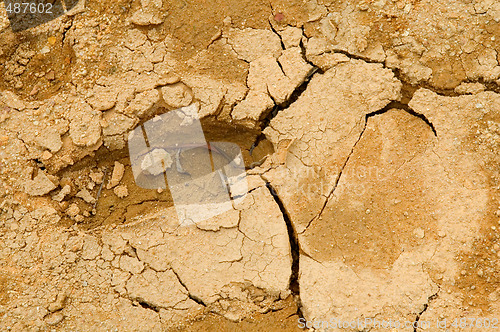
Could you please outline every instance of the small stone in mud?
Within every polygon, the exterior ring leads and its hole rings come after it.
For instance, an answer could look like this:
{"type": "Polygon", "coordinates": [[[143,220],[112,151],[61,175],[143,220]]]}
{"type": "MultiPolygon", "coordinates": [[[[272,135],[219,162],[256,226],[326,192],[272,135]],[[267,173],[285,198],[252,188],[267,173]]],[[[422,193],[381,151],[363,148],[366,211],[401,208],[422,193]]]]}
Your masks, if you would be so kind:
{"type": "Polygon", "coordinates": [[[71,204],[69,208],[66,210],[66,214],[70,217],[75,218],[78,214],[80,211],[80,209],[77,204],[73,203],[74,204],[71,204]]]}
{"type": "Polygon", "coordinates": [[[70,185],[65,185],[58,194],[57,194],[52,197],[53,199],[54,200],[58,202],[62,202],[66,196],[67,195],[71,192],[71,188],[70,185]]]}
{"type": "Polygon", "coordinates": [[[94,183],[95,182],[97,184],[101,184],[103,182],[104,176],[103,172],[99,171],[95,172],[90,172],[90,177],[94,183]]]}
{"type": "Polygon", "coordinates": [[[118,186],[113,190],[116,195],[120,198],[124,198],[128,196],[128,190],[127,186],[123,185],[119,185],[121,186],[118,186]]]}
{"type": "Polygon", "coordinates": [[[50,159],[53,155],[53,154],[46,150],[46,151],[43,152],[41,158],[43,159],[41,160],[46,160],[50,159]]]}
{"type": "Polygon", "coordinates": [[[57,296],[57,297],[55,302],[51,303],[48,307],[48,310],[51,312],[55,312],[60,310],[64,308],[65,302],[67,297],[66,293],[62,292],[57,296]]]}
{"type": "Polygon", "coordinates": [[[50,70],[52,71],[50,71],[44,76],[48,79],[47,80],[51,81],[55,79],[55,75],[54,71],[50,70]]]}
{"type": "Polygon", "coordinates": [[[59,324],[64,318],[64,317],[61,313],[57,312],[50,315],[45,318],[45,322],[49,325],[53,326],[59,324]]]}
{"type": "Polygon", "coordinates": [[[124,165],[116,161],[114,165],[114,167],[112,175],[110,180],[107,186],[107,189],[110,189],[114,187],[119,184],[119,183],[123,177],[125,169],[124,165]]]}
{"type": "Polygon", "coordinates": [[[81,198],[87,203],[91,204],[95,203],[96,200],[90,193],[87,189],[81,189],[76,195],[76,197],[81,198]]]}
{"type": "Polygon", "coordinates": [[[32,180],[27,181],[25,184],[25,192],[32,196],[42,196],[48,193],[56,188],[54,184],[44,172],[39,172],[39,174],[32,180]]]}
{"type": "Polygon", "coordinates": [[[413,233],[414,233],[414,235],[418,238],[423,239],[425,235],[425,231],[421,228],[416,228],[413,233]]]}

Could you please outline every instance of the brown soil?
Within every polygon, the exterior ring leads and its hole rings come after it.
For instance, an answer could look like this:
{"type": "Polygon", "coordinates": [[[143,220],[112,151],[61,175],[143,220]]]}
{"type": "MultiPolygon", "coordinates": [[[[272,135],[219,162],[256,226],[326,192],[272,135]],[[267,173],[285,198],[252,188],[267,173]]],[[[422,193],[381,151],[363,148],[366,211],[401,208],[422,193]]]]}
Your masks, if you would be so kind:
{"type": "MultiPolygon", "coordinates": [[[[452,1],[446,4],[433,0],[366,1],[135,0],[102,1],[86,0],[83,7],[46,24],[16,33],[11,30],[6,15],[0,17],[0,214],[0,330],[33,331],[88,329],[199,331],[299,331],[298,319],[385,317],[409,320],[490,316],[500,311],[500,176],[498,170],[500,146],[500,5],[490,1],[452,1]],[[126,137],[131,130],[160,115],[194,103],[203,117],[201,121],[207,142],[234,142],[242,151],[249,187],[245,200],[207,221],[190,227],[172,227],[178,218],[170,190],[143,189],[134,179],[126,137]],[[117,161],[125,168],[118,186],[107,188],[117,161]],[[262,294],[257,301],[236,285],[248,282],[262,294]],[[103,183],[92,181],[91,173],[104,173],[103,183]],[[62,199],[55,199],[67,184],[72,188],[62,199]],[[83,189],[91,199],[78,197],[83,189]]],[[[179,161],[186,169],[175,180],[187,181],[213,170],[196,162],[207,150],[200,147],[179,151],[179,161]]],[[[162,174],[158,177],[143,175],[143,181],[167,180],[162,174]]]]}

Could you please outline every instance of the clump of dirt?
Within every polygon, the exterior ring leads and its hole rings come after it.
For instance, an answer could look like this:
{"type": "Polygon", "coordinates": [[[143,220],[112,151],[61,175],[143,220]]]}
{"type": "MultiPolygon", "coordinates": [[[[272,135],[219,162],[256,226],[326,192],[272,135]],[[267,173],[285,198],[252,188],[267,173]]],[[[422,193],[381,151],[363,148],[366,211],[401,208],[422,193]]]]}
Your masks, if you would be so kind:
{"type": "Polygon", "coordinates": [[[173,206],[172,198],[168,190],[160,191],[142,188],[137,185],[132,172],[128,150],[110,152],[104,148],[96,152],[95,157],[87,157],[75,165],[57,173],[61,180],[61,188],[68,184],[71,188],[68,197],[58,204],[64,216],[63,224],[68,226],[77,222],[84,229],[94,228],[98,226],[124,223],[144,213],[173,206]],[[110,189],[109,185],[116,162],[124,166],[124,173],[120,180],[118,185],[126,188],[128,195],[121,197],[116,193],[117,185],[110,189]],[[76,196],[83,190],[89,191],[92,200],[86,200],[76,196]],[[68,208],[78,206],[78,214],[68,217],[68,208]],[[92,177],[97,178],[98,182],[93,182],[92,177]]]}
{"type": "Polygon", "coordinates": [[[53,95],[71,81],[71,71],[75,56],[74,51],[69,42],[64,40],[64,33],[72,24],[71,19],[67,18],[60,25],[60,30],[35,34],[29,30],[15,34],[7,30],[1,32],[0,40],[6,42],[0,53],[0,60],[3,65],[0,69],[0,74],[3,78],[0,82],[0,88],[14,91],[27,100],[43,100],[53,95]]]}
{"type": "MultiPolygon", "coordinates": [[[[58,201],[58,210],[62,216],[62,225],[69,226],[77,223],[83,229],[88,230],[99,226],[116,225],[122,224],[135,219],[143,214],[168,208],[174,205],[169,188],[163,189],[164,183],[163,176],[158,184],[158,190],[145,188],[137,185],[146,179],[134,179],[128,147],[124,149],[111,151],[107,147],[102,147],[95,152],[74,164],[53,174],[59,178],[59,189],[52,191],[54,200],[58,201]],[[116,171],[117,164],[125,170],[116,183],[111,184],[113,175],[116,171]],[[124,193],[120,194],[120,188],[124,193]]],[[[272,147],[265,144],[265,140],[255,144],[258,129],[250,130],[248,128],[236,125],[232,126],[213,119],[209,118],[202,121],[202,126],[207,142],[229,142],[237,144],[241,148],[246,167],[251,168],[260,163],[273,151],[272,147]]],[[[202,170],[195,170],[205,165],[197,165],[195,156],[190,156],[182,154],[179,161],[190,174],[207,173],[202,170]]],[[[194,153],[205,153],[203,149],[197,152],[196,149],[189,149],[194,153]]],[[[149,121],[148,117],[142,121],[149,121]]]]}

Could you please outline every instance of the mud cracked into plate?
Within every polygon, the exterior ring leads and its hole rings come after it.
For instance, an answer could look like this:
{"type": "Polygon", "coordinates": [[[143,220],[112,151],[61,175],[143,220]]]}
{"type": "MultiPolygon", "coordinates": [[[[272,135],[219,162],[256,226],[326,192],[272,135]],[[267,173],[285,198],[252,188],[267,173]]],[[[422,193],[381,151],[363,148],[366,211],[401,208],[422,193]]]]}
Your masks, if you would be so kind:
{"type": "Polygon", "coordinates": [[[491,1],[299,1],[173,1],[151,0],[106,2],[86,0],[55,20],[21,31],[10,25],[5,4],[0,4],[0,248],[0,329],[14,331],[212,331],[387,330],[382,324],[404,331],[493,330],[500,318],[500,176],[498,171],[500,142],[500,5],[491,1]],[[196,131],[184,133],[183,144],[177,144],[168,128],[148,125],[182,112],[186,117],[176,128],[199,121],[196,131]],[[144,133],[144,149],[134,155],[132,133],[144,133]],[[172,184],[189,188],[180,205],[172,184]],[[220,192],[229,194],[227,202],[210,199],[220,192]],[[195,179],[209,174],[209,181],[197,185],[195,179]],[[232,173],[229,165],[240,165],[241,174],[232,173]],[[188,224],[182,211],[196,215],[188,224]]]}

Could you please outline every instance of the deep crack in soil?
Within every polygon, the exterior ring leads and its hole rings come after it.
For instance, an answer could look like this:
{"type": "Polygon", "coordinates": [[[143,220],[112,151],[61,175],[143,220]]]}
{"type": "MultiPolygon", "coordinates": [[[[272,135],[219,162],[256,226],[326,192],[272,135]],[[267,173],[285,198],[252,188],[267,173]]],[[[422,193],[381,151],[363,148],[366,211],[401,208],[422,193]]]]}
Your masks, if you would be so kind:
{"type": "Polygon", "coordinates": [[[266,186],[270,193],[273,197],[281,212],[285,221],[289,238],[292,261],[292,272],[290,276],[289,284],[289,288],[297,303],[297,314],[300,318],[304,317],[301,310],[300,289],[299,281],[300,265],[300,247],[297,233],[293,225],[293,223],[284,205],[276,191],[272,186],[272,184],[263,178],[264,181],[266,181],[266,186]]]}
{"type": "Polygon", "coordinates": [[[414,327],[414,332],[417,332],[419,328],[419,322],[422,315],[426,312],[430,305],[432,301],[438,297],[439,291],[429,297],[428,298],[428,302],[424,304],[424,308],[417,314],[414,322],[412,326],[414,327]]]}

